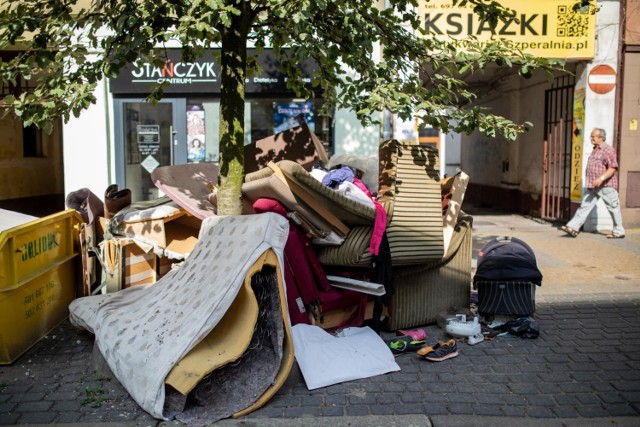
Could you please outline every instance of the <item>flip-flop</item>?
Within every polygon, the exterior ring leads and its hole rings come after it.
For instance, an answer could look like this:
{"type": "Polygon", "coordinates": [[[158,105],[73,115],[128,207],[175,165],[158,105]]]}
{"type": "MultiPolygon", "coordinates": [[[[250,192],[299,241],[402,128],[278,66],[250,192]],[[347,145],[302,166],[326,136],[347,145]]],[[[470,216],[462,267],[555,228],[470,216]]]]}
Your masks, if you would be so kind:
{"type": "Polygon", "coordinates": [[[570,228],[565,225],[561,227],[561,230],[568,234],[572,237],[574,237],[574,238],[578,236],[579,232],[570,228]]]}
{"type": "Polygon", "coordinates": [[[620,235],[610,234],[606,236],[609,239],[622,239],[626,236],[624,235],[620,235]]]}

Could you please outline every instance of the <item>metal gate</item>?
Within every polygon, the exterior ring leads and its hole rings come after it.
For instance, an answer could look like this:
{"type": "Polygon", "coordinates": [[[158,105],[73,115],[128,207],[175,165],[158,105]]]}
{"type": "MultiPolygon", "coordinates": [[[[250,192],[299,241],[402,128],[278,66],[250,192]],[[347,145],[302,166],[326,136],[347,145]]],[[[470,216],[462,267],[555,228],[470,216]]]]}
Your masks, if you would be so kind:
{"type": "Polygon", "coordinates": [[[573,115],[573,97],[575,80],[573,76],[565,75],[555,79],[551,89],[545,90],[545,98],[544,151],[541,214],[541,218],[548,220],[568,220],[570,216],[570,169],[573,115]]]}

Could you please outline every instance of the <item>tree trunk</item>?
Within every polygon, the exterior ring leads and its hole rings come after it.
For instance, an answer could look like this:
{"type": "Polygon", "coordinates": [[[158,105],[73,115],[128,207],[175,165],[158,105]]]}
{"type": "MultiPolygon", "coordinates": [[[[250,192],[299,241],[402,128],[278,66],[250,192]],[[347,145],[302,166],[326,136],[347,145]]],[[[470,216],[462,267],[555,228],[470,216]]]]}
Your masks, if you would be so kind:
{"type": "Polygon", "coordinates": [[[238,215],[242,212],[241,189],[244,171],[244,137],[245,79],[247,67],[247,38],[250,25],[251,12],[249,6],[251,2],[244,1],[237,5],[242,11],[239,16],[232,15],[232,25],[222,30],[221,55],[221,88],[220,111],[220,143],[219,186],[217,200],[217,215],[238,215]]]}

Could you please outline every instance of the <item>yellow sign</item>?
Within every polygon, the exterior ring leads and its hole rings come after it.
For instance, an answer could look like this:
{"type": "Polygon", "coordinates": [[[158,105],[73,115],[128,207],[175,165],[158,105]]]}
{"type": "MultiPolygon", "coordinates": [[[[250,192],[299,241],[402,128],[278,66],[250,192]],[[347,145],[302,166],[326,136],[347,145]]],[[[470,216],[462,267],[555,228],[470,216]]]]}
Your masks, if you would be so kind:
{"type": "Polygon", "coordinates": [[[576,202],[580,201],[582,197],[582,163],[584,138],[585,94],[586,91],[584,87],[579,87],[574,90],[573,108],[574,112],[573,116],[572,135],[571,165],[570,180],[570,200],[576,202]]]}
{"type": "Polygon", "coordinates": [[[482,21],[473,11],[473,5],[467,3],[464,7],[452,6],[452,0],[420,0],[419,12],[425,31],[434,36],[459,42],[462,48],[470,36],[474,36],[481,42],[493,39],[505,39],[515,48],[540,57],[562,59],[589,59],[594,57],[595,47],[595,15],[588,10],[573,12],[573,6],[576,2],[572,0],[501,0],[501,5],[514,11],[514,18],[505,22],[501,22],[493,29],[487,21],[482,21]]]}

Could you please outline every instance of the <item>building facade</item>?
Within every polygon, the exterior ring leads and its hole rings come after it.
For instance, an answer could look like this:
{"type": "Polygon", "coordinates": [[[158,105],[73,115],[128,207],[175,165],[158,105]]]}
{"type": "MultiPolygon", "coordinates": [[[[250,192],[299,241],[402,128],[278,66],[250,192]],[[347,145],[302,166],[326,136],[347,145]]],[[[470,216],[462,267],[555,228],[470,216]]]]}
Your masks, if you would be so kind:
{"type": "MultiPolygon", "coordinates": [[[[461,135],[461,167],[472,177],[464,200],[478,206],[488,206],[560,222],[568,220],[578,207],[583,193],[586,161],[592,149],[588,136],[594,127],[603,128],[608,133],[607,142],[617,150],[619,158],[619,189],[624,223],[628,226],[640,226],[639,191],[638,114],[638,27],[638,0],[598,1],[598,11],[593,13],[594,29],[582,43],[593,48],[592,52],[562,55],[531,51],[543,57],[566,59],[566,73],[557,73],[551,83],[541,74],[535,74],[526,80],[514,72],[503,74],[496,73],[485,79],[480,78],[475,85],[478,97],[476,104],[518,122],[529,121],[534,125],[512,143],[499,138],[489,138],[477,132],[470,135],[461,135]]],[[[502,2],[520,12],[521,22],[530,22],[532,30],[542,34],[541,28],[534,25],[538,21],[546,22],[548,34],[555,28],[554,38],[562,40],[565,34],[580,31],[574,27],[553,28],[553,12],[558,15],[576,2],[551,0],[536,3],[533,12],[527,2],[513,0],[502,2]],[[545,21],[546,8],[551,8],[545,21]]],[[[587,231],[611,230],[611,220],[603,204],[599,203],[583,228],[587,231]]],[[[537,41],[530,33],[527,38],[532,45],[537,41]]]]}
{"type": "MultiPolygon", "coordinates": [[[[64,208],[62,121],[57,122],[49,135],[33,125],[24,127],[23,122],[19,117],[11,114],[0,119],[0,209],[16,210],[20,209],[25,213],[38,216],[44,213],[53,213],[64,208]]],[[[31,82],[22,79],[13,83],[7,83],[0,87],[0,109],[2,105],[2,98],[7,95],[19,96],[23,92],[31,90],[31,82]]],[[[0,51],[0,60],[8,60],[15,57],[18,50],[12,51],[0,51]]]]}
{"type": "MultiPolygon", "coordinates": [[[[108,160],[99,173],[90,165],[65,169],[65,188],[67,192],[83,187],[88,187],[99,196],[108,185],[114,183],[132,190],[133,200],[148,200],[161,195],[150,180],[150,173],[158,166],[196,162],[217,162],[219,158],[218,123],[220,100],[219,63],[214,49],[192,63],[182,63],[179,48],[168,50],[168,57],[164,69],[155,68],[148,64],[140,66],[129,64],[113,79],[102,82],[97,92],[99,101],[78,119],[73,119],[64,125],[65,144],[65,161],[81,155],[88,134],[92,135],[91,148],[108,160]],[[169,81],[162,100],[155,106],[144,100],[152,84],[169,81]]],[[[245,102],[245,145],[296,125],[295,116],[302,114],[330,154],[345,152],[344,147],[348,147],[348,152],[363,155],[372,154],[377,146],[378,135],[372,138],[375,128],[363,128],[351,113],[336,111],[333,117],[319,116],[318,112],[323,102],[321,92],[312,100],[298,99],[286,86],[286,81],[272,52],[266,48],[258,58],[263,73],[247,78],[245,102]]],[[[300,65],[304,77],[312,85],[313,60],[300,65]]]]}
{"type": "MultiPolygon", "coordinates": [[[[489,70],[483,75],[466,75],[478,97],[476,103],[517,122],[529,121],[534,125],[514,142],[475,133],[468,135],[413,130],[416,142],[435,143],[441,151],[441,174],[453,174],[458,167],[472,177],[465,198],[467,204],[484,205],[563,222],[575,211],[583,192],[584,167],[591,148],[587,136],[593,127],[603,127],[620,156],[620,194],[625,225],[640,225],[640,156],[638,150],[640,23],[638,0],[600,1],[597,12],[579,23],[557,23],[575,2],[571,0],[544,0],[533,5],[522,0],[510,0],[502,2],[519,12],[520,23],[504,25],[494,31],[538,55],[567,59],[567,73],[557,73],[552,83],[539,73],[525,80],[514,71],[489,70]],[[584,37],[572,47],[566,40],[579,33],[584,37]],[[536,38],[550,36],[551,42],[536,38]]],[[[65,194],[86,186],[100,197],[109,184],[131,188],[135,201],[159,196],[149,177],[150,172],[160,165],[202,161],[217,161],[219,92],[215,50],[190,65],[182,63],[175,49],[163,69],[129,64],[117,78],[101,82],[96,90],[97,102],[78,117],[56,127],[51,135],[23,130],[21,120],[9,117],[0,121],[2,143],[0,153],[0,203],[49,197],[52,209],[61,209],[65,194]],[[151,83],[170,79],[163,101],[154,107],[143,101],[151,83]]],[[[390,137],[405,138],[414,125],[380,112],[382,127],[362,127],[352,112],[337,110],[329,120],[316,115],[322,100],[321,94],[311,102],[302,101],[286,90],[282,74],[268,52],[260,59],[264,73],[248,80],[245,114],[246,143],[268,136],[286,125],[291,114],[303,113],[331,154],[374,155],[381,140],[390,137]]],[[[465,31],[478,36],[493,36],[491,29],[471,18],[471,11],[451,9],[449,0],[422,2],[417,12],[424,18],[425,28],[440,37],[463,36],[465,31]]],[[[604,206],[599,206],[585,226],[587,230],[605,229],[611,225],[604,206]]],[[[313,63],[300,64],[309,80],[313,63]]]]}
{"type": "Polygon", "coordinates": [[[623,210],[623,221],[627,224],[640,225],[640,131],[639,127],[640,117],[640,0],[627,0],[623,3],[622,18],[622,37],[620,55],[620,74],[619,95],[616,100],[616,131],[615,138],[619,141],[620,173],[620,197],[623,210]]]}

